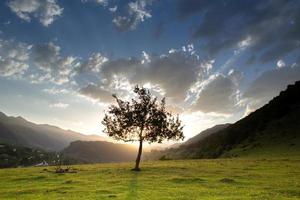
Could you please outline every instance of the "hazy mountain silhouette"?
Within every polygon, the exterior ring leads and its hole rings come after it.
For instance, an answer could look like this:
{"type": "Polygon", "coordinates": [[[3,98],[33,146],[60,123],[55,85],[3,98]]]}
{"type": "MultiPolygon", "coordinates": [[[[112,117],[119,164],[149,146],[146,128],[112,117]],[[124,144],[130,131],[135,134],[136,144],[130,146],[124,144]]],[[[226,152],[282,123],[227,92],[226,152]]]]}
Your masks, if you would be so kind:
{"type": "Polygon", "coordinates": [[[153,153],[152,155],[161,156],[164,158],[210,158],[239,156],[288,155],[300,153],[300,80],[293,85],[289,85],[286,90],[282,92],[263,107],[250,114],[246,117],[231,125],[227,125],[227,127],[215,132],[202,136],[200,134],[177,148],[153,153]],[[198,141],[193,142],[196,137],[198,141]]]}
{"type": "Polygon", "coordinates": [[[36,124],[28,121],[21,117],[10,117],[0,112],[0,141],[11,144],[16,144],[21,145],[27,147],[32,147],[42,149],[48,151],[59,151],[67,147],[71,142],[79,140],[88,141],[100,141],[105,139],[100,136],[92,135],[85,135],[69,130],[65,130],[58,127],[45,124],[36,124]]]}
{"type": "Polygon", "coordinates": [[[135,146],[127,144],[121,144],[113,143],[102,141],[75,141],[70,144],[63,152],[63,154],[69,157],[80,161],[84,163],[89,163],[112,162],[121,162],[132,161],[136,158],[137,150],[135,146]]]}

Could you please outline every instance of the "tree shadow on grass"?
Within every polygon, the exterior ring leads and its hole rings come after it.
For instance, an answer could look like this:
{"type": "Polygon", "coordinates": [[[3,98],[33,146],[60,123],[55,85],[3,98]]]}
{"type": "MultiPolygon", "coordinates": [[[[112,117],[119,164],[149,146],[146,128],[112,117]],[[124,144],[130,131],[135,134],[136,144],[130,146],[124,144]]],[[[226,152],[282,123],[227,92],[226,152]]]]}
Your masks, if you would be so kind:
{"type": "Polygon", "coordinates": [[[131,179],[129,183],[128,193],[126,197],[126,200],[134,200],[138,199],[138,177],[139,173],[138,172],[134,172],[136,173],[133,173],[131,179]]]}

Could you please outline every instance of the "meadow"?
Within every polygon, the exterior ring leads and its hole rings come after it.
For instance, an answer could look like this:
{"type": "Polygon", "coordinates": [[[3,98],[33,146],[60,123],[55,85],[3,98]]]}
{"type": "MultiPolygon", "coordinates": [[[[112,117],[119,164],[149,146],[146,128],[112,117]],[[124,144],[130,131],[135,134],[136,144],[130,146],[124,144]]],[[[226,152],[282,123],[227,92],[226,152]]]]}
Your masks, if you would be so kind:
{"type": "Polygon", "coordinates": [[[158,199],[226,199],[230,200],[239,199],[300,199],[300,159],[295,158],[287,159],[237,159],[196,160],[154,161],[142,162],[142,172],[136,172],[130,171],[133,163],[109,164],[77,165],[71,167],[77,170],[77,173],[72,173],[56,174],[53,167],[36,167],[26,168],[0,169],[0,199],[19,199],[23,200],[42,199],[158,199]]]}

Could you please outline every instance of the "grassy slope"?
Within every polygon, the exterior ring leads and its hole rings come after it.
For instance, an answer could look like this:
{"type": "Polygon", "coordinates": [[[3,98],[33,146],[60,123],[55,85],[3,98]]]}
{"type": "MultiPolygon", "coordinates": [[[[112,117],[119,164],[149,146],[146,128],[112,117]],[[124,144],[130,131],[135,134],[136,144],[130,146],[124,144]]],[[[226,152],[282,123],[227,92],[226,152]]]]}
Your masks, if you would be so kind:
{"type": "Polygon", "coordinates": [[[275,120],[272,123],[268,124],[264,131],[262,131],[254,137],[243,141],[234,148],[223,154],[222,157],[230,157],[234,156],[245,157],[252,157],[256,158],[263,157],[269,157],[273,156],[278,157],[283,157],[285,156],[292,157],[300,155],[300,125],[299,121],[300,111],[291,114],[283,119],[275,120]]]}
{"type": "MultiPolygon", "coordinates": [[[[300,156],[287,159],[228,159],[206,160],[163,161],[147,162],[142,163],[142,172],[133,172],[129,170],[132,166],[132,163],[113,164],[100,164],[73,166],[79,170],[77,174],[55,174],[50,171],[43,171],[44,168],[0,169],[0,199],[94,199],[186,199],[190,200],[195,199],[226,199],[230,200],[239,199],[300,199],[300,156]]],[[[49,167],[48,170],[54,170],[49,167]]]]}

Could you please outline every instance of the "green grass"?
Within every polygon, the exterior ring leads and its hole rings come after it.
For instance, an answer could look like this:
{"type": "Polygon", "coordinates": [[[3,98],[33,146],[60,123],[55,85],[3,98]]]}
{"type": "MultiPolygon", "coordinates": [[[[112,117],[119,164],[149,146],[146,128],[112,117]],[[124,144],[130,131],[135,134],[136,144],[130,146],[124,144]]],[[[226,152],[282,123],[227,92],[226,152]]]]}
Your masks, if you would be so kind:
{"type": "Polygon", "coordinates": [[[227,200],[254,199],[275,200],[282,199],[300,199],[300,158],[293,157],[289,159],[233,159],[199,160],[165,161],[145,162],[142,163],[142,172],[137,172],[129,171],[134,163],[110,164],[78,165],[73,167],[77,169],[79,173],[57,174],[53,173],[54,168],[50,167],[46,168],[35,167],[29,168],[5,169],[0,169],[0,199],[18,199],[22,200],[43,199],[94,199],[171,199],[185,199],[189,200],[198,199],[229,199],[227,200]]]}
{"type": "Polygon", "coordinates": [[[232,157],[236,156],[246,158],[267,158],[280,157],[299,158],[300,152],[300,137],[296,135],[292,135],[288,136],[284,134],[278,134],[277,136],[275,131],[258,136],[252,141],[246,140],[242,142],[234,148],[224,153],[221,157],[232,157]],[[276,135],[272,136],[272,133],[276,135]]]}

